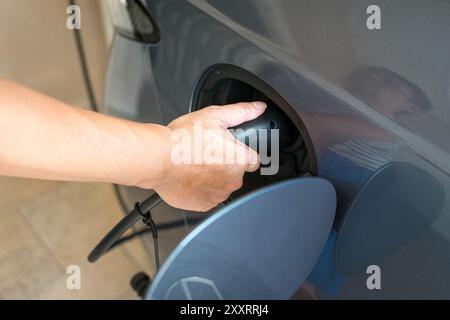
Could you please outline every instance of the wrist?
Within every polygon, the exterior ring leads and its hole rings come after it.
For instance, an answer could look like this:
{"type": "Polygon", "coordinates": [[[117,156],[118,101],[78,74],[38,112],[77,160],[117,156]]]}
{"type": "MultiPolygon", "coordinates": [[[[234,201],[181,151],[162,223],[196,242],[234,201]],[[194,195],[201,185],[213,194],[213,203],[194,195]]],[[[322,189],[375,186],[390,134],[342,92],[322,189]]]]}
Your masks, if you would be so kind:
{"type": "Polygon", "coordinates": [[[148,151],[152,153],[151,162],[156,162],[156,168],[152,168],[152,176],[151,180],[149,179],[150,185],[151,183],[150,189],[155,189],[159,186],[164,183],[169,174],[172,170],[171,152],[172,150],[172,139],[171,141],[172,130],[166,126],[151,124],[154,128],[156,137],[154,140],[158,142],[154,145],[152,144],[148,151]]]}
{"type": "Polygon", "coordinates": [[[142,169],[136,176],[134,185],[141,188],[150,189],[155,189],[162,184],[170,171],[171,157],[171,135],[172,131],[168,127],[155,124],[142,124],[144,133],[142,136],[141,141],[141,154],[143,162],[140,166],[142,169]]]}
{"type": "Polygon", "coordinates": [[[133,129],[135,137],[133,139],[137,142],[135,151],[135,155],[131,159],[131,167],[127,174],[125,183],[120,183],[127,185],[147,189],[155,189],[163,182],[169,171],[171,162],[170,158],[171,150],[171,130],[165,126],[154,124],[138,124],[133,129]]]}

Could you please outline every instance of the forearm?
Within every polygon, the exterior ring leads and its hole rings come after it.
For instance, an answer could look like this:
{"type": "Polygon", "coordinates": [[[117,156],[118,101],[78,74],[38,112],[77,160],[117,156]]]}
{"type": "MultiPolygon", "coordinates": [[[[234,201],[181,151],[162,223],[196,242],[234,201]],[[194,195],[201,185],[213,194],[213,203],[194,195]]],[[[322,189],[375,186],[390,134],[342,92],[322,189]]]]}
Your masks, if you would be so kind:
{"type": "Polygon", "coordinates": [[[46,96],[0,79],[0,175],[23,176],[44,179],[82,181],[98,181],[132,185],[137,185],[153,188],[164,172],[164,163],[168,158],[168,129],[162,126],[149,124],[142,124],[110,117],[86,110],[72,107],[46,96]]]}

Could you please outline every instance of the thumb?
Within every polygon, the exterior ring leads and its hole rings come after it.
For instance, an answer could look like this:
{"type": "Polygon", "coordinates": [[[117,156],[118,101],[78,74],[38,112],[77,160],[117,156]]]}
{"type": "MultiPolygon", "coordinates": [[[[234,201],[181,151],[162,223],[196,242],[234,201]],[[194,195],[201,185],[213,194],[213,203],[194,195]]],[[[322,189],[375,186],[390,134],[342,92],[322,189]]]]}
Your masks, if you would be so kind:
{"type": "Polygon", "coordinates": [[[250,103],[239,103],[228,105],[222,106],[216,109],[217,114],[220,119],[224,128],[234,127],[240,124],[254,119],[258,117],[263,114],[267,106],[265,102],[252,102],[250,103]]]}

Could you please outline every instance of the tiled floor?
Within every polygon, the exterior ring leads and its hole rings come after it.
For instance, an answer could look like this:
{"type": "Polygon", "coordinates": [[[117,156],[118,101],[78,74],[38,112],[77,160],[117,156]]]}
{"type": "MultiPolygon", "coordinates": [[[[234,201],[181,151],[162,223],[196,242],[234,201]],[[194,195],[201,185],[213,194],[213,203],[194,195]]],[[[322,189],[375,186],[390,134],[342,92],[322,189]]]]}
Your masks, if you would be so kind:
{"type": "Polygon", "coordinates": [[[88,263],[86,259],[88,253],[109,228],[119,220],[122,214],[111,185],[101,184],[36,181],[1,177],[0,183],[0,296],[5,299],[131,299],[136,297],[128,282],[135,273],[144,270],[152,274],[153,270],[152,260],[140,241],[136,240],[107,254],[94,264],[88,263]],[[66,268],[70,265],[79,265],[81,269],[81,290],[70,290],[66,288],[66,268]]]}

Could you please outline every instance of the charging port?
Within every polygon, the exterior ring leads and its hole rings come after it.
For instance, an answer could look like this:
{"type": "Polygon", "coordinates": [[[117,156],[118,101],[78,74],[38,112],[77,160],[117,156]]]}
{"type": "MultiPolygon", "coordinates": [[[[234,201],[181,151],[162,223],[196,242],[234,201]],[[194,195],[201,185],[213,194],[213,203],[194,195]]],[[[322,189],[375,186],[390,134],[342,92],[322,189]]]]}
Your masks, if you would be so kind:
{"type": "Polygon", "coordinates": [[[279,171],[273,175],[261,175],[260,171],[244,175],[244,186],[230,197],[231,199],[268,184],[308,174],[316,175],[316,164],[311,141],[304,125],[297,113],[277,92],[266,83],[251,73],[239,67],[221,64],[213,66],[206,71],[199,81],[194,92],[191,103],[191,110],[195,111],[210,105],[224,105],[240,102],[263,101],[267,103],[268,107],[265,113],[259,118],[250,122],[246,127],[253,126],[258,127],[258,123],[264,122],[269,129],[279,129],[279,171]]]}

